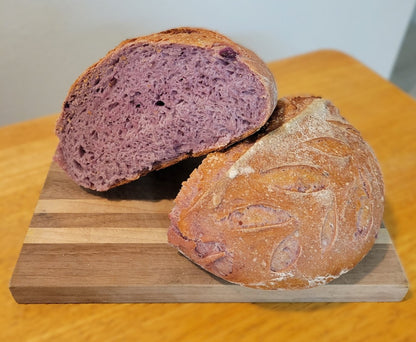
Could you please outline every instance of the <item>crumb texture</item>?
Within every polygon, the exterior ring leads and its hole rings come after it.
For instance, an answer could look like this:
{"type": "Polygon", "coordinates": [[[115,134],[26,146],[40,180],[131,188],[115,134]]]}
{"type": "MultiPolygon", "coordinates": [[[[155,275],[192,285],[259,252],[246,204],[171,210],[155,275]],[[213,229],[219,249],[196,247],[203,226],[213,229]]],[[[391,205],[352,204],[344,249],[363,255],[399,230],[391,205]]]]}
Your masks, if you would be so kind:
{"type": "Polygon", "coordinates": [[[384,206],[384,187],[380,168],[372,149],[362,138],[359,132],[340,115],[338,109],[329,101],[314,97],[292,97],[279,100],[278,107],[264,131],[259,133],[257,138],[230,148],[226,152],[210,154],[184,184],[175,201],[175,206],[171,215],[171,226],[168,234],[170,243],[178,248],[183,254],[209,271],[231,282],[247,286],[266,289],[287,288],[305,288],[325,284],[351,269],[366,255],[373,245],[381,224],[384,206]],[[219,272],[210,260],[210,255],[219,256],[220,251],[228,255],[227,272],[219,272]],[[205,249],[202,261],[200,253],[195,252],[195,245],[207,241],[218,248],[205,249]]]}
{"type": "MultiPolygon", "coordinates": [[[[63,106],[63,111],[57,125],[56,132],[60,140],[55,159],[79,185],[97,190],[104,190],[191,155],[198,155],[221,148],[258,130],[270,115],[270,96],[260,77],[243,62],[238,51],[229,46],[224,46],[213,49],[164,41],[157,43],[132,40],[115,49],[81,76],[72,87],[63,106]]],[[[169,33],[175,35],[194,34],[183,29],[169,33]]],[[[170,36],[167,31],[160,36],[170,36]]]]}

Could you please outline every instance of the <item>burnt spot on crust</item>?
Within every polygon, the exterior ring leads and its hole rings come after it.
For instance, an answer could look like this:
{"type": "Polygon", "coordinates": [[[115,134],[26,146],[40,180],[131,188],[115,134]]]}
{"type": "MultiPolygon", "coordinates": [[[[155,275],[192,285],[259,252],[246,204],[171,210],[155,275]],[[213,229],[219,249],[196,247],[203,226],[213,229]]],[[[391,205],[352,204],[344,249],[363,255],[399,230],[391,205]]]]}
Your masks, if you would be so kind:
{"type": "Polygon", "coordinates": [[[175,29],[171,29],[161,32],[161,34],[187,34],[196,33],[197,31],[193,29],[189,28],[173,28],[175,29]]]}

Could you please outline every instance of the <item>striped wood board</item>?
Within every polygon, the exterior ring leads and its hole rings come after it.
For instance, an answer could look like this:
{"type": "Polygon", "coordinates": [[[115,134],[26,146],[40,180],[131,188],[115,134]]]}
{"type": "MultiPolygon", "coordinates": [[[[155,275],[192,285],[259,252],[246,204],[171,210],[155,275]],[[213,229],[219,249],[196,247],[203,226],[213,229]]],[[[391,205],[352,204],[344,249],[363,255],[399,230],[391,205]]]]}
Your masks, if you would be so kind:
{"type": "Polygon", "coordinates": [[[227,283],[209,274],[192,263],[167,244],[166,232],[169,225],[168,213],[182,181],[186,179],[199,160],[189,160],[161,171],[155,172],[134,182],[109,191],[104,194],[84,190],[71,181],[61,169],[52,163],[29,228],[10,284],[10,290],[18,303],[72,303],[95,302],[315,302],[372,301],[400,301],[408,291],[407,280],[387,230],[383,226],[372,250],[356,268],[327,285],[305,290],[279,291],[257,290],[227,283]]]}

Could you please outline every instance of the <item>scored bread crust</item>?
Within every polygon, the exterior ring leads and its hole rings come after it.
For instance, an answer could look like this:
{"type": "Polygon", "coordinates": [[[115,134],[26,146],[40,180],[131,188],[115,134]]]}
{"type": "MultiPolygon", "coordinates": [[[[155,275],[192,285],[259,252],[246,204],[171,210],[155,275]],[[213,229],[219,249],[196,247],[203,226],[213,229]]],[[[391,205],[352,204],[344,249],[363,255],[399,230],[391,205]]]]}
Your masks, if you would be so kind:
{"type": "Polygon", "coordinates": [[[351,269],[368,253],[375,241],[381,224],[384,206],[384,188],[381,171],[372,149],[362,138],[359,132],[340,115],[338,109],[329,101],[321,98],[302,96],[281,99],[268,124],[257,135],[222,152],[210,153],[183,185],[170,214],[171,224],[168,233],[168,241],[187,257],[208,271],[230,282],[250,287],[266,289],[299,289],[325,284],[351,269]]]}
{"type": "MultiPolygon", "coordinates": [[[[151,169],[142,170],[136,177],[121,180],[108,188],[112,188],[132,181],[152,171],[158,170],[167,167],[187,158],[201,156],[213,151],[218,151],[237,142],[251,135],[257,131],[265,124],[275,108],[277,101],[277,86],[273,75],[264,62],[252,51],[234,42],[225,36],[214,31],[201,28],[187,27],[180,27],[149,35],[125,40],[113,49],[108,52],[105,56],[85,70],[77,79],[70,88],[68,92],[67,99],[72,94],[76,94],[81,88],[83,83],[88,83],[92,76],[92,71],[96,68],[98,68],[119,51],[129,46],[144,43],[158,44],[162,49],[164,45],[171,44],[179,44],[209,49],[215,52],[219,52],[225,48],[230,48],[236,52],[236,60],[246,65],[254,74],[265,88],[264,92],[266,107],[264,111],[264,117],[258,126],[248,130],[244,133],[231,139],[228,143],[224,143],[220,146],[211,147],[201,151],[181,154],[176,158],[156,163],[151,169]]],[[[66,124],[67,118],[65,115],[64,108],[66,101],[63,102],[61,114],[57,121],[55,131],[58,137],[66,124]]],[[[54,158],[62,167],[63,165],[58,149],[54,158]]]]}

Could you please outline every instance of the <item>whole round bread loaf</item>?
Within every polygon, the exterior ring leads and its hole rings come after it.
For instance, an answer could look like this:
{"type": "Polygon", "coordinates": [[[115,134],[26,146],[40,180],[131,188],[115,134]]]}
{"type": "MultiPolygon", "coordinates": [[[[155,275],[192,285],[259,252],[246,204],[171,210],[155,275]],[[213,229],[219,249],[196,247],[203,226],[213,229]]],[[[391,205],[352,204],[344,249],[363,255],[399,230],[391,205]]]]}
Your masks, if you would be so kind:
{"type": "Polygon", "coordinates": [[[380,168],[371,147],[364,141],[359,132],[342,117],[336,107],[327,100],[315,97],[291,97],[279,100],[276,111],[263,131],[223,152],[210,153],[184,184],[175,201],[175,206],[170,214],[171,224],[168,233],[168,241],[187,257],[208,271],[228,281],[250,287],[266,289],[299,289],[325,284],[351,269],[367,254],[373,245],[380,227],[383,213],[384,189],[380,168]]]}
{"type": "Polygon", "coordinates": [[[56,133],[60,141],[54,159],[69,175],[76,182],[84,187],[102,191],[138,178],[148,172],[168,166],[186,157],[202,155],[225,147],[254,133],[264,125],[274,109],[277,101],[277,90],[273,76],[263,61],[251,51],[215,32],[197,28],[183,27],[125,41],[88,69],[76,80],[69,91],[56,126],[56,133]]]}

